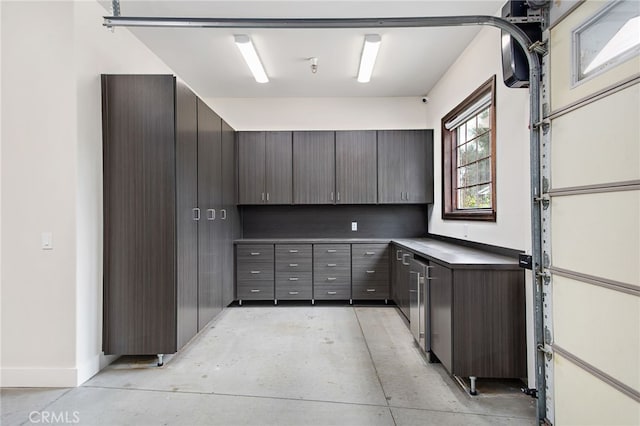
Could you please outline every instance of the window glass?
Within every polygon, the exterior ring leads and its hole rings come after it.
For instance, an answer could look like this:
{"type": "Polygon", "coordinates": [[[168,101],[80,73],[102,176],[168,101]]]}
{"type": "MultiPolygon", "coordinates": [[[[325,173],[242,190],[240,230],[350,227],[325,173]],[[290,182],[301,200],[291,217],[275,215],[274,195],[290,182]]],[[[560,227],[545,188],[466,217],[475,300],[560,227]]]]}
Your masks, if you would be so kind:
{"type": "Polygon", "coordinates": [[[611,66],[637,55],[640,51],[640,2],[636,0],[623,0],[611,4],[574,31],[573,44],[575,62],[574,69],[574,82],[578,82],[590,76],[598,74],[611,66]]]}

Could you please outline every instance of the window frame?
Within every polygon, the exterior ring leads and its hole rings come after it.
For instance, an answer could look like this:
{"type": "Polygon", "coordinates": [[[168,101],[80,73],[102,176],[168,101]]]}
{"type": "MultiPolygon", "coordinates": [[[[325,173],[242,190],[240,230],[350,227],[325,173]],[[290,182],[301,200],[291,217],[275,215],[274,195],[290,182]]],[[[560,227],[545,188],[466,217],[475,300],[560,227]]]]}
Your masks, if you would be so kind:
{"type": "Polygon", "coordinates": [[[442,151],[442,220],[471,220],[495,222],[497,218],[496,178],[496,74],[486,81],[441,119],[442,151]],[[452,121],[488,93],[491,94],[489,121],[491,128],[489,132],[490,138],[489,144],[491,152],[490,156],[491,186],[491,208],[459,209],[457,203],[457,143],[457,129],[447,130],[444,124],[452,121]]]}

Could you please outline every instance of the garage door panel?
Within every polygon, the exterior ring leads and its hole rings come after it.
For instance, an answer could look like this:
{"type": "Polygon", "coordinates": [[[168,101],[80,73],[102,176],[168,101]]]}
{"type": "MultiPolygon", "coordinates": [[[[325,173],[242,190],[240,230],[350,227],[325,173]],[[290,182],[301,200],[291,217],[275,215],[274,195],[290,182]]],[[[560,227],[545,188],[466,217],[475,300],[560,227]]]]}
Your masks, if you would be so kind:
{"type": "Polygon", "coordinates": [[[640,425],[640,404],[624,394],[557,354],[554,359],[555,424],[562,425],[592,425],[596,426],[607,425],[640,425]]]}
{"type": "Polygon", "coordinates": [[[572,83],[572,31],[600,11],[607,3],[600,1],[587,1],[551,30],[550,38],[551,100],[551,111],[555,111],[590,95],[640,73],[640,57],[636,56],[612,67],[602,74],[598,75],[574,85],[572,83]]]}
{"type": "Polygon", "coordinates": [[[640,286],[640,206],[640,190],[557,197],[553,197],[551,214],[552,248],[552,265],[556,267],[614,281],[640,286]]]}
{"type": "Polygon", "coordinates": [[[640,391],[640,298],[633,295],[585,283],[556,275],[553,279],[553,294],[554,342],[576,356],[636,390],[640,391]]]}
{"type": "Polygon", "coordinates": [[[640,179],[640,119],[640,84],[631,87],[607,97],[598,102],[587,105],[569,114],[558,117],[552,121],[551,172],[554,188],[562,188],[636,180],[640,179]],[[628,106],[620,109],[620,105],[628,106]]]}

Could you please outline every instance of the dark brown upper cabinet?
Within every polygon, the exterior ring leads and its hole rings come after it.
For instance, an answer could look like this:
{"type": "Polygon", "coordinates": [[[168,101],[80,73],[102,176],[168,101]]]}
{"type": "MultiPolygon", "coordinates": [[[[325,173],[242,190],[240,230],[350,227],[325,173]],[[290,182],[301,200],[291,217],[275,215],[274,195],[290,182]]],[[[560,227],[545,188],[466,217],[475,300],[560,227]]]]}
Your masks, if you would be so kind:
{"type": "Polygon", "coordinates": [[[260,132],[238,132],[238,204],[244,205],[261,204],[292,204],[292,132],[260,132]]]}
{"type": "Polygon", "coordinates": [[[299,131],[293,133],[293,169],[294,195],[293,200],[294,204],[334,204],[336,199],[335,188],[335,132],[329,131],[299,131]]]}
{"type": "Polygon", "coordinates": [[[378,203],[385,204],[421,204],[433,202],[433,130],[383,130],[377,132],[378,140],[378,203]]]}
{"type": "Polygon", "coordinates": [[[336,189],[335,200],[336,204],[375,204],[377,200],[377,141],[376,131],[338,131],[335,135],[335,144],[336,154],[335,158],[336,176],[336,189]]]}

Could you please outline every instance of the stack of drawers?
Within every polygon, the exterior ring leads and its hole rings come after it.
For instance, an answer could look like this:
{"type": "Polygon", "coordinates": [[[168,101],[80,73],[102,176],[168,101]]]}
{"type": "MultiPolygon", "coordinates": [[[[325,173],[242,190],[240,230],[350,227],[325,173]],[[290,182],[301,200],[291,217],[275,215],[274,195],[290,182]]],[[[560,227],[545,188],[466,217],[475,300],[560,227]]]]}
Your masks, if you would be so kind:
{"type": "Polygon", "coordinates": [[[275,288],[276,300],[308,300],[312,299],[312,270],[313,266],[312,261],[312,244],[306,244],[295,245],[289,244],[277,244],[275,251],[275,262],[276,266],[275,279],[275,288]]]}
{"type": "Polygon", "coordinates": [[[340,300],[351,299],[351,244],[313,244],[313,285],[314,299],[319,300],[340,300]]]}
{"type": "Polygon", "coordinates": [[[241,302],[244,300],[274,300],[274,247],[270,244],[258,244],[256,245],[238,245],[237,250],[237,299],[241,302]]]}
{"type": "Polygon", "coordinates": [[[352,248],[352,299],[389,299],[389,269],[388,244],[354,244],[352,248]]]}

